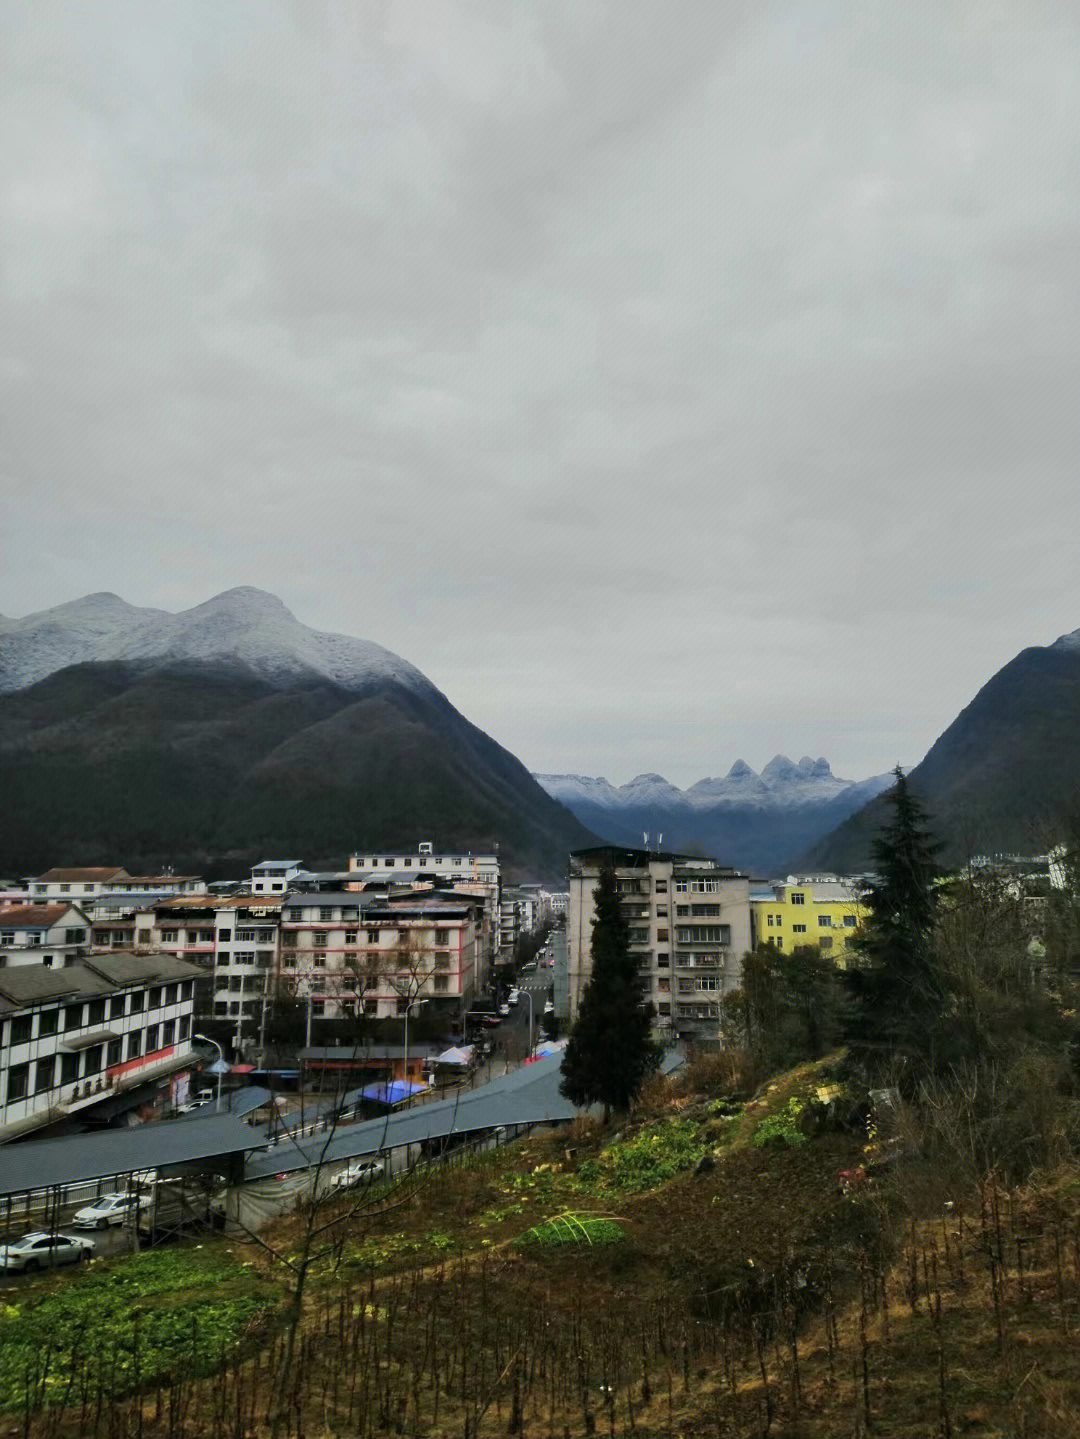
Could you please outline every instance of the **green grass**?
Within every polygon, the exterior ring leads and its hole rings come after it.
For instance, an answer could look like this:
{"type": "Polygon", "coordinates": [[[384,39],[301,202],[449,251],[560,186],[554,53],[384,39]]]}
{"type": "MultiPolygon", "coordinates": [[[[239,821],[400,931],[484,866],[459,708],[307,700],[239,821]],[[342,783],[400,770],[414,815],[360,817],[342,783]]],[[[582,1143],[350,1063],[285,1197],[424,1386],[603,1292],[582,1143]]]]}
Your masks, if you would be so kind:
{"type": "Polygon", "coordinates": [[[626,1236],[620,1225],[608,1217],[567,1213],[532,1227],[514,1240],[515,1247],[522,1248],[538,1247],[544,1249],[561,1248],[569,1246],[604,1246],[623,1242],[626,1236]]]}
{"type": "Polygon", "coordinates": [[[628,1139],[612,1143],[594,1159],[584,1160],[578,1167],[573,1186],[578,1192],[601,1194],[623,1194],[638,1193],[654,1188],[680,1173],[694,1167],[710,1147],[697,1124],[690,1120],[672,1119],[652,1125],[628,1139]]]}
{"type": "Polygon", "coordinates": [[[47,1403],[63,1400],[72,1373],[76,1375],[73,1394],[78,1394],[80,1372],[95,1384],[98,1375],[107,1375],[112,1392],[123,1393],[171,1371],[211,1373],[252,1324],[277,1306],[280,1291],[221,1247],[181,1249],[143,1253],[44,1281],[48,1289],[31,1288],[15,1303],[0,1305],[0,1411],[16,1409],[24,1404],[28,1383],[39,1387],[47,1403]]]}
{"type": "Polygon", "coordinates": [[[763,1119],[758,1125],[753,1137],[753,1145],[757,1147],[773,1144],[795,1147],[805,1144],[808,1137],[797,1128],[797,1121],[806,1103],[805,1099],[798,1096],[792,1096],[781,1110],[763,1119]]]}

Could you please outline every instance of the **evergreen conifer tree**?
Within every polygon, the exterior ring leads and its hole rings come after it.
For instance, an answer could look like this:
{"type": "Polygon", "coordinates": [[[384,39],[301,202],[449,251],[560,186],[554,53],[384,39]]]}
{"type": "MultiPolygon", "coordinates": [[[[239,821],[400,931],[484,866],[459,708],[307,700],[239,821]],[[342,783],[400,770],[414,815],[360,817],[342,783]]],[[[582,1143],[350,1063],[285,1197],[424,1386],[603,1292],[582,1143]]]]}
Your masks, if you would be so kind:
{"type": "Polygon", "coordinates": [[[581,996],[577,1019],[571,1032],[562,1067],[562,1093],[576,1105],[604,1104],[605,1120],[612,1110],[626,1111],[646,1078],[658,1065],[660,1052],[650,1035],[653,1007],[645,1002],[644,984],[635,959],[629,951],[629,929],[619,907],[617,883],[613,867],[604,865],[595,888],[591,943],[591,972],[581,996]]]}
{"type": "Polygon", "coordinates": [[[934,943],[936,857],[941,847],[929,831],[926,814],[910,790],[902,767],[895,767],[896,786],[887,795],[892,811],[873,847],[876,881],[864,900],[869,911],[861,937],[852,944],[859,961],[848,973],[853,1002],[846,1035],[853,1055],[881,1070],[902,1059],[918,1064],[933,1060],[934,1038],[942,1016],[944,996],[934,943]]]}

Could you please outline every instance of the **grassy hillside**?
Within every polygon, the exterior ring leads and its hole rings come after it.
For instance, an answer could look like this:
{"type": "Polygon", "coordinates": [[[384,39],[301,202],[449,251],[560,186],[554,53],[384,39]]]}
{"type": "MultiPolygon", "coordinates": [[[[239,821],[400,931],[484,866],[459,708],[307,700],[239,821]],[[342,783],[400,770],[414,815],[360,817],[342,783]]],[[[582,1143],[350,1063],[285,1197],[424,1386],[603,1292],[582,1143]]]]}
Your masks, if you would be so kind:
{"type": "MultiPolygon", "coordinates": [[[[1074,1167],[1012,1192],[990,1181],[974,1189],[864,1130],[804,1134],[798,1111],[832,1079],[829,1063],[793,1070],[741,1102],[718,1066],[704,1064],[654,1087],[642,1111],[616,1135],[587,1122],[332,1203],[302,1308],[298,1340],[290,1362],[284,1309],[251,1327],[239,1311],[218,1314],[218,1374],[206,1379],[206,1350],[180,1346],[169,1374],[129,1324],[119,1363],[96,1326],[81,1349],[70,1344],[84,1284],[107,1293],[138,1275],[139,1259],[95,1265],[91,1275],[43,1281],[20,1290],[20,1307],[31,1314],[47,1294],[58,1343],[12,1353],[23,1369],[6,1375],[10,1431],[31,1436],[142,1434],[148,1439],[258,1434],[554,1435],[885,1435],[1074,1436],[1080,1431],[1080,1370],[1074,1358],[1080,1305],[1080,1175],[1074,1167]]],[[[206,1246],[251,1276],[244,1290],[265,1305],[293,1285],[306,1221],[299,1214],[270,1226],[259,1246],[226,1239],[206,1246]]]]}
{"type": "Polygon", "coordinates": [[[0,869],[17,872],[60,863],[120,862],[143,869],[167,863],[237,869],[267,854],[298,854],[308,863],[340,867],[353,847],[395,846],[430,837],[441,846],[480,849],[499,845],[508,866],[556,879],[564,874],[568,849],[589,841],[589,831],[540,789],[519,761],[463,718],[440,694],[383,681],[360,693],[319,681],[284,690],[234,666],[183,663],[170,665],[90,664],[65,669],[26,690],[0,697],[0,781],[7,821],[0,836],[0,869]]]}

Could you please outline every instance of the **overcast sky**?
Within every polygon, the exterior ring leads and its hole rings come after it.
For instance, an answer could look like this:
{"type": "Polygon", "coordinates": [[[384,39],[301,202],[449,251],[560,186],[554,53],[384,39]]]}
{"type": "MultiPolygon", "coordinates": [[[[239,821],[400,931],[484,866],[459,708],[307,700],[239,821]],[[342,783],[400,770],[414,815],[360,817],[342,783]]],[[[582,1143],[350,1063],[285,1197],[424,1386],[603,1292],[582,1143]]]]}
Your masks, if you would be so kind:
{"type": "Polygon", "coordinates": [[[1080,627],[1077,552],[1080,512],[1080,15],[1074,2],[925,0],[471,3],[8,0],[0,9],[3,278],[0,347],[4,511],[0,612],[16,617],[100,589],[140,604],[179,610],[239,583],[273,590],[306,624],[375,639],[419,665],[461,710],[535,769],[604,774],[615,783],[652,769],[681,784],[784,753],[822,755],[853,779],[917,760],[992,673],[1022,648],[1080,627]]]}

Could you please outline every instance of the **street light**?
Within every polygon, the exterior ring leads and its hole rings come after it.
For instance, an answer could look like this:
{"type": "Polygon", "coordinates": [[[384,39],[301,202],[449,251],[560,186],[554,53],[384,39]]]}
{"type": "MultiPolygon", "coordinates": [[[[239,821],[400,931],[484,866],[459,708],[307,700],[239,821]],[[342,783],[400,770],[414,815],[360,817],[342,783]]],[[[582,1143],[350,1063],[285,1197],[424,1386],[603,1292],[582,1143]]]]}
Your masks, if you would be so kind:
{"type": "Polygon", "coordinates": [[[220,1114],[221,1106],[221,1095],[222,1077],[226,1068],[222,1046],[216,1040],[201,1034],[193,1034],[193,1039],[213,1046],[218,1051],[217,1085],[215,1112],[220,1114]]]}

